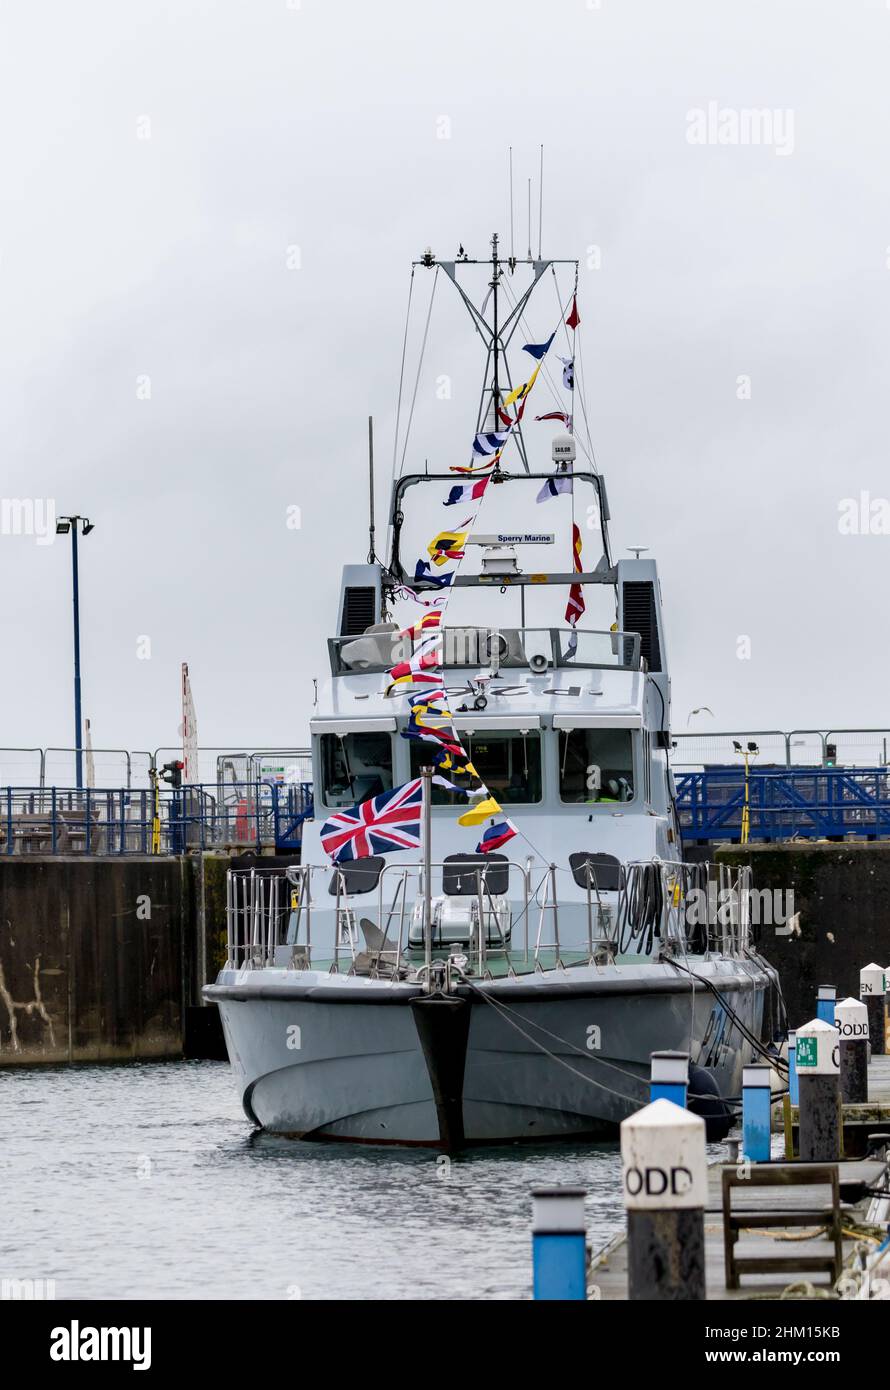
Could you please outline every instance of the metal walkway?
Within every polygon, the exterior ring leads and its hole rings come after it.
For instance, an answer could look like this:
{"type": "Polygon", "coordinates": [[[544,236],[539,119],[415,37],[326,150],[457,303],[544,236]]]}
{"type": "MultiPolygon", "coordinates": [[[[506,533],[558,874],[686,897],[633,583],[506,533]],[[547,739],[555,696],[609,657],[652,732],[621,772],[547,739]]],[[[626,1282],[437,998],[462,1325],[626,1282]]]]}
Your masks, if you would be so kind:
{"type": "Polygon", "coordinates": [[[290,852],[300,849],[303,822],[314,813],[311,783],[239,782],[235,784],[188,785],[176,790],[161,790],[156,798],[151,790],[126,788],[0,787],[0,855],[169,855],[201,850],[270,850],[290,852]]]}
{"type": "MultiPolygon", "coordinates": [[[[797,768],[778,767],[752,770],[749,777],[750,841],[767,842],[794,838],[841,839],[851,836],[868,839],[890,838],[890,771],[887,767],[797,768]]],[[[740,841],[745,792],[745,772],[741,766],[726,766],[676,774],[677,804],[683,842],[740,841]]]]}

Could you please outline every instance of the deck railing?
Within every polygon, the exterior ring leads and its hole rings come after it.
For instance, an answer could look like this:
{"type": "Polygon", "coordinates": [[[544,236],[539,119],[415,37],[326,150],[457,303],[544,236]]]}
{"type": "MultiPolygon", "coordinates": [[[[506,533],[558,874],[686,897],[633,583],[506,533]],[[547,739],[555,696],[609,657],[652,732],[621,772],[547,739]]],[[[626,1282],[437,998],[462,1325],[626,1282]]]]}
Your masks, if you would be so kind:
{"type": "Polygon", "coordinates": [[[256,781],[248,784],[241,782],[221,796],[218,784],[194,785],[158,791],[130,788],[0,787],[0,855],[119,855],[181,854],[196,850],[233,848],[292,850],[300,846],[303,822],[313,811],[311,784],[307,782],[284,785],[256,781]]]}
{"type": "MultiPolygon", "coordinates": [[[[433,917],[432,950],[465,960],[473,974],[486,977],[496,968],[528,972],[561,962],[568,967],[585,960],[601,966],[624,956],[682,960],[687,954],[743,957],[752,944],[751,869],[655,862],[621,865],[617,891],[598,890],[594,877],[580,903],[577,894],[560,898],[561,879],[568,869],[503,860],[482,868],[475,860],[466,862],[465,924],[457,929],[433,917]],[[586,937],[560,928],[560,910],[572,909],[577,929],[579,906],[586,915],[586,937]],[[502,876],[497,888],[486,880],[490,869],[502,876]]],[[[309,865],[229,870],[227,885],[227,968],[237,970],[276,966],[300,970],[312,968],[392,978],[409,967],[422,975],[424,950],[422,865],[387,863],[364,892],[349,891],[348,869],[309,865]]],[[[441,873],[456,866],[453,860],[433,865],[433,890],[438,903],[441,873]]]]}

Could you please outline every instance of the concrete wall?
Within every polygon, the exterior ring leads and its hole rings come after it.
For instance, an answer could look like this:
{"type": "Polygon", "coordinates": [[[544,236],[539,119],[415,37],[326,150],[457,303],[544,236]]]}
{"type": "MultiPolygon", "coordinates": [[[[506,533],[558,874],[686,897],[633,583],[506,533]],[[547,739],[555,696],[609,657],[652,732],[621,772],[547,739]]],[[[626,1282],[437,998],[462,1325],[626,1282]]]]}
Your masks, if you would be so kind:
{"type": "Polygon", "coordinates": [[[209,954],[201,946],[198,929],[200,879],[198,861],[184,858],[110,858],[0,856],[0,1065],[73,1061],[105,1061],[182,1055],[186,1012],[199,998],[201,963],[209,954]]]}
{"type": "Polygon", "coordinates": [[[295,862],[295,855],[280,859],[210,853],[177,857],[0,856],[0,1066],[39,1063],[115,1061],[187,1056],[226,1058],[217,1006],[203,1006],[200,986],[215,979],[226,956],[226,875],[230,864],[270,866],[295,862]]]}
{"type": "Polygon", "coordinates": [[[789,936],[777,935],[773,926],[763,926],[759,947],[768,960],[778,967],[788,1009],[790,1027],[797,1027],[815,1017],[816,988],[821,984],[835,984],[839,995],[858,997],[859,969],[873,961],[883,966],[890,966],[890,842],[809,842],[720,848],[714,856],[718,863],[751,863],[755,888],[786,892],[793,889],[795,911],[799,913],[799,931],[789,936]]]}

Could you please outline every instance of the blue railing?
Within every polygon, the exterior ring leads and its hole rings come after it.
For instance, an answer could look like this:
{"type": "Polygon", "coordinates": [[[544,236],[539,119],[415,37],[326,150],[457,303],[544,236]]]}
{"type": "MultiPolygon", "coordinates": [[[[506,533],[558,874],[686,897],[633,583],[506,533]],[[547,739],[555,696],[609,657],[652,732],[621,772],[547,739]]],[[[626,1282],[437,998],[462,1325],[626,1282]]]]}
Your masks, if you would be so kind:
{"type": "MultiPolygon", "coordinates": [[[[0,787],[0,855],[34,854],[145,855],[152,853],[154,824],[153,792],[123,788],[84,788],[0,787]]],[[[890,838],[890,768],[812,768],[763,768],[751,772],[749,782],[749,837],[753,842],[797,838],[890,838]]],[[[243,783],[228,792],[213,783],[159,792],[159,854],[177,854],[203,849],[249,848],[293,852],[301,847],[303,823],[314,814],[312,787],[309,782],[287,784],[263,782],[243,783]]],[[[677,807],[683,841],[740,840],[745,789],[743,768],[724,766],[676,775],[677,807]]]]}
{"type": "MultiPolygon", "coordinates": [[[[764,768],[749,773],[749,838],[753,841],[769,841],[793,838],[841,838],[851,835],[872,839],[890,837],[890,771],[887,767],[867,768],[764,768]]],[[[676,775],[677,805],[683,841],[740,840],[745,790],[744,768],[732,766],[676,775]]]]}
{"type": "Polygon", "coordinates": [[[313,814],[312,791],[310,783],[280,785],[253,781],[228,792],[217,785],[195,785],[159,791],[156,809],[153,791],[146,789],[110,788],[7,787],[0,789],[0,855],[44,854],[117,855],[179,854],[202,849],[249,848],[292,851],[300,847],[303,821],[313,814]]]}

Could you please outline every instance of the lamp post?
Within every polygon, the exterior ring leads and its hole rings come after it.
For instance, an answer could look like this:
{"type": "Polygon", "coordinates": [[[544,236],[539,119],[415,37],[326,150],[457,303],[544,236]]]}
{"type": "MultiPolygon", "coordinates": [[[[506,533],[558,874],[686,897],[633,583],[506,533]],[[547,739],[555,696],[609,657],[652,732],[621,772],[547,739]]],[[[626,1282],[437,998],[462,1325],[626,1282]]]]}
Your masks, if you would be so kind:
{"type": "Polygon", "coordinates": [[[58,517],[56,524],[56,535],[71,534],[72,550],[73,627],[74,649],[74,699],[76,778],[77,789],[81,790],[83,786],[83,729],[81,701],[80,647],[79,589],[78,552],[77,544],[79,524],[85,537],[95,528],[88,518],[77,515],[58,517]]]}
{"type": "Polygon", "coordinates": [[[759,755],[759,747],[753,742],[747,742],[747,746],[744,750],[738,741],[732,740],[735,751],[743,756],[744,762],[744,800],[742,814],[740,844],[745,845],[749,844],[750,826],[749,770],[749,761],[759,755]]]}

